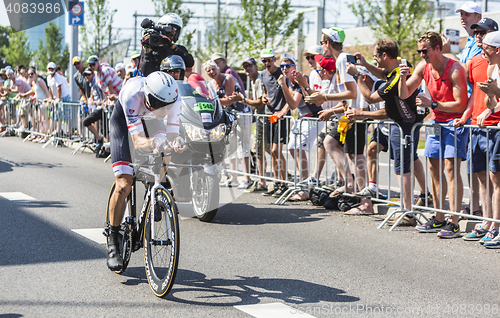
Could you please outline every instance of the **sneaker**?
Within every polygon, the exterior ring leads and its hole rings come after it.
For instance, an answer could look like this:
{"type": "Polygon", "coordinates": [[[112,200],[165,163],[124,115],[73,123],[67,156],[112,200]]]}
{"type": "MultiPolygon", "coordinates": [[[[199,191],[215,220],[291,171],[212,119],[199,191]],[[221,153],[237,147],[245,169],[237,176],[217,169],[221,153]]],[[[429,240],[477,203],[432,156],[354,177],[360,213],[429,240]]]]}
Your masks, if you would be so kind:
{"type": "Polygon", "coordinates": [[[262,193],[263,196],[270,196],[274,194],[279,188],[280,187],[280,183],[276,182],[270,185],[269,185],[266,192],[262,193]]]}
{"type": "Polygon", "coordinates": [[[492,230],[490,230],[486,235],[482,237],[479,241],[480,244],[484,244],[488,242],[491,242],[494,238],[498,236],[499,233],[498,230],[494,229],[492,230]]]}
{"type": "Polygon", "coordinates": [[[356,196],[368,198],[369,197],[376,197],[376,193],[373,192],[369,187],[365,187],[360,191],[354,194],[356,195],[356,196]]]}
{"type": "Polygon", "coordinates": [[[226,187],[231,188],[240,186],[238,182],[231,181],[233,180],[227,180],[227,181],[219,185],[222,187],[226,187]]]}
{"type": "Polygon", "coordinates": [[[315,187],[319,186],[319,182],[316,178],[312,177],[308,177],[308,178],[298,183],[297,185],[307,187],[315,187]]]}
{"type": "Polygon", "coordinates": [[[467,241],[478,241],[488,233],[488,231],[483,228],[480,225],[478,228],[474,229],[471,233],[464,236],[463,239],[467,241]]]}
{"type": "Polygon", "coordinates": [[[438,237],[443,238],[449,239],[450,238],[456,238],[461,236],[459,226],[451,222],[448,222],[437,235],[438,237]]]}
{"type": "Polygon", "coordinates": [[[500,248],[500,235],[497,235],[496,237],[489,242],[485,242],[483,246],[487,248],[496,249],[500,248]]]}
{"type": "MultiPolygon", "coordinates": [[[[405,216],[404,216],[398,224],[398,226],[416,226],[417,222],[415,218],[416,217],[410,217],[407,215],[405,216]]],[[[396,215],[393,216],[385,223],[389,226],[393,226],[396,222],[397,220],[401,218],[401,216],[397,217],[396,215]]]]}
{"type": "Polygon", "coordinates": [[[96,157],[99,154],[101,149],[103,145],[103,141],[101,138],[100,142],[99,140],[95,146],[94,151],[96,153],[96,157]]]}
{"type": "Polygon", "coordinates": [[[433,205],[433,199],[431,194],[429,193],[428,192],[427,199],[427,205],[426,203],[426,199],[425,194],[420,194],[420,196],[415,200],[414,205],[417,206],[427,207],[433,205]]]}
{"type": "Polygon", "coordinates": [[[261,185],[259,181],[255,181],[252,186],[251,186],[243,192],[247,192],[249,193],[254,192],[258,192],[267,191],[267,187],[262,185],[261,185]]]}
{"type": "Polygon", "coordinates": [[[288,186],[284,183],[281,183],[279,188],[271,195],[274,197],[280,197],[288,190],[288,186]]]}
{"type": "Polygon", "coordinates": [[[440,222],[439,222],[435,220],[435,216],[431,216],[433,217],[426,223],[425,224],[416,226],[415,228],[418,232],[427,233],[432,233],[439,232],[445,225],[446,227],[446,221],[440,222]]]}
{"type": "Polygon", "coordinates": [[[244,181],[236,188],[239,189],[243,189],[245,190],[249,188],[253,185],[254,182],[251,180],[246,180],[248,181],[244,181]]]}

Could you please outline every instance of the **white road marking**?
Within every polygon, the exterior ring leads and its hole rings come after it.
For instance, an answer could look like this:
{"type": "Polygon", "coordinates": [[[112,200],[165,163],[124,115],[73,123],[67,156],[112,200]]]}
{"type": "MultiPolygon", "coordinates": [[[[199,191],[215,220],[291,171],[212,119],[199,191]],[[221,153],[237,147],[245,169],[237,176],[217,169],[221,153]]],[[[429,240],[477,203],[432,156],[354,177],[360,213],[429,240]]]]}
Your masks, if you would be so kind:
{"type": "Polygon", "coordinates": [[[103,228],[94,228],[92,229],[72,229],[72,231],[89,239],[99,244],[105,244],[106,242],[106,237],[102,234],[103,232],[103,228]]]}
{"type": "Polygon", "coordinates": [[[267,304],[245,305],[237,306],[233,306],[237,309],[257,318],[294,318],[298,317],[303,318],[313,318],[315,317],[300,311],[299,310],[281,303],[269,303],[267,304]]]}
{"type": "Polygon", "coordinates": [[[27,200],[32,201],[36,201],[36,199],[21,192],[0,192],[0,196],[4,197],[6,199],[13,201],[25,201],[27,200]]]}

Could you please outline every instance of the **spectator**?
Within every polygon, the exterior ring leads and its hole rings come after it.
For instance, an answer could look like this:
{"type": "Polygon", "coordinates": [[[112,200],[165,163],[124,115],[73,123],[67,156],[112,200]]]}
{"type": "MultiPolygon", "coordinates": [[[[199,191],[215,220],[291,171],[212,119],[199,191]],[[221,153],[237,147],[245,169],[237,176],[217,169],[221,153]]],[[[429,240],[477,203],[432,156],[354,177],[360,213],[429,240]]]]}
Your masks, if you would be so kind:
{"type": "MultiPolygon", "coordinates": [[[[38,115],[37,122],[39,125],[37,128],[39,132],[46,134],[48,133],[49,126],[48,123],[48,101],[50,96],[48,88],[44,80],[37,75],[35,67],[30,67],[27,72],[27,75],[29,79],[29,84],[31,85],[32,89],[23,95],[28,96],[34,93],[34,100],[38,102],[38,115]]],[[[34,133],[33,136],[32,141],[39,142],[46,142],[47,138],[40,136],[37,137],[34,133]]]]}
{"type": "MultiPolygon", "coordinates": [[[[344,147],[346,147],[345,152],[349,154],[350,161],[352,162],[357,170],[357,180],[355,180],[360,190],[366,187],[366,160],[364,156],[365,138],[366,124],[356,124],[346,132],[344,145],[340,141],[340,134],[337,128],[338,124],[335,125],[328,136],[326,136],[323,143],[327,152],[329,153],[346,183],[346,185],[335,190],[333,195],[338,195],[345,192],[351,193],[355,192],[355,186],[349,166],[345,164],[344,155],[344,147]]],[[[331,100],[338,101],[345,101],[344,109],[354,108],[360,109],[362,95],[360,94],[352,76],[347,73],[346,69],[347,59],[347,55],[343,50],[343,45],[342,43],[345,39],[345,34],[342,29],[333,27],[329,29],[323,29],[322,39],[321,43],[325,56],[332,56],[336,59],[337,81],[337,85],[339,93],[329,94],[314,93],[305,100],[319,105],[327,101],[331,100]]],[[[320,120],[328,120],[333,114],[343,113],[338,107],[320,113],[320,120]]]]}
{"type": "Polygon", "coordinates": [[[98,56],[93,55],[88,58],[87,62],[89,67],[95,72],[96,78],[97,83],[103,92],[109,96],[110,100],[116,100],[121,88],[123,81],[117,74],[113,68],[108,64],[104,62],[99,64],[98,56]]]}
{"type": "Polygon", "coordinates": [[[311,89],[315,92],[321,92],[321,86],[322,80],[316,70],[319,69],[319,65],[314,57],[323,55],[323,50],[321,46],[317,45],[313,45],[304,53],[305,57],[312,69],[309,76],[309,82],[311,89]]]}
{"type": "Polygon", "coordinates": [[[6,72],[6,68],[2,68],[1,70],[0,68],[0,132],[1,132],[5,129],[4,126],[8,124],[6,121],[6,111],[5,107],[7,103],[7,98],[3,95],[5,92],[4,84],[7,78],[6,72]]]}
{"type": "MultiPolygon", "coordinates": [[[[487,186],[487,182],[493,182],[493,178],[488,179],[487,169],[494,173],[500,171],[500,166],[497,161],[492,160],[493,148],[489,146],[493,144],[498,130],[490,130],[488,140],[486,130],[481,128],[471,128],[469,146],[467,153],[467,170],[469,174],[472,170],[473,177],[478,179],[479,196],[473,199],[474,202],[470,203],[472,210],[472,214],[481,216],[482,212],[479,207],[479,197],[486,211],[486,216],[491,218],[493,187],[490,187],[490,194],[486,192],[487,186]],[[488,149],[490,152],[489,162],[486,161],[488,149]]],[[[473,89],[468,102],[466,110],[460,119],[455,119],[454,125],[458,127],[462,125],[472,116],[471,125],[477,125],[479,121],[482,127],[484,125],[488,126],[499,124],[500,114],[490,115],[490,110],[486,107],[485,100],[486,94],[477,86],[488,81],[488,59],[480,53],[466,62],[466,72],[468,75],[468,82],[472,85],[473,89]]],[[[481,48],[483,44],[483,39],[486,34],[498,30],[498,25],[494,20],[487,18],[483,18],[477,23],[472,25],[471,28],[474,32],[477,46],[481,48]]],[[[463,237],[464,240],[473,241],[479,240],[486,235],[491,225],[490,221],[484,221],[479,225],[469,234],[463,237]]],[[[469,213],[471,209],[467,209],[469,213]]]]}
{"type": "Polygon", "coordinates": [[[131,78],[135,76],[133,75],[136,70],[134,64],[130,63],[126,65],[126,73],[125,78],[123,82],[122,86],[126,84],[125,83],[131,78]]]}
{"type": "MultiPolygon", "coordinates": [[[[282,88],[278,84],[278,79],[282,74],[281,69],[275,65],[276,58],[273,49],[263,49],[261,52],[261,60],[266,69],[261,72],[262,83],[263,87],[263,95],[262,99],[267,108],[266,109],[267,113],[278,119],[276,122],[265,121],[264,131],[269,132],[268,136],[271,147],[271,163],[275,179],[286,180],[286,162],[282,152],[282,146],[286,143],[288,134],[288,128],[287,121],[282,118],[290,113],[289,108],[286,102],[282,88]]],[[[286,192],[288,188],[285,183],[275,181],[272,187],[268,187],[268,191],[262,194],[266,196],[271,195],[277,197],[281,196],[286,192]]]]}
{"type": "MultiPolygon", "coordinates": [[[[229,158],[231,162],[231,170],[236,171],[238,168],[237,161],[238,157],[243,159],[243,173],[250,173],[250,164],[249,160],[250,152],[251,123],[252,121],[251,117],[242,115],[250,113],[251,111],[250,107],[244,104],[238,102],[234,102],[228,97],[234,94],[243,93],[241,88],[235,78],[228,74],[221,73],[217,65],[214,61],[210,60],[204,63],[205,70],[210,78],[212,78],[212,82],[217,91],[221,104],[225,106],[226,110],[230,110],[237,114],[241,114],[237,118],[237,125],[230,141],[229,158]]],[[[232,172],[232,178],[222,185],[229,187],[236,187],[239,189],[248,189],[253,183],[248,175],[245,176],[245,181],[238,185],[237,174],[232,172]]]]}
{"type": "MultiPolygon", "coordinates": [[[[5,69],[5,75],[1,75],[1,78],[4,79],[2,91],[0,94],[3,101],[9,108],[5,110],[6,116],[10,113],[10,121],[10,125],[15,126],[16,124],[16,106],[12,103],[14,96],[16,98],[17,92],[11,90],[15,85],[9,78],[8,74],[13,73],[12,67],[8,66],[5,69]]],[[[9,124],[8,121],[7,123],[8,118],[6,117],[5,126],[9,124]]]]}
{"type": "MultiPolygon", "coordinates": [[[[452,124],[456,118],[461,118],[462,114],[466,107],[467,101],[467,86],[464,68],[455,60],[445,57],[442,52],[442,39],[440,34],[429,31],[420,36],[418,40],[418,52],[424,61],[419,63],[410,78],[406,81],[406,76],[410,74],[410,68],[404,65],[400,66],[401,81],[399,83],[400,97],[405,99],[415,92],[424,79],[431,96],[431,101],[420,94],[416,101],[417,105],[427,108],[432,108],[432,114],[431,123],[437,123],[452,124]]],[[[456,211],[461,206],[463,195],[463,184],[460,169],[461,158],[465,158],[468,133],[468,129],[462,127],[454,128],[441,126],[439,134],[427,136],[425,148],[425,156],[429,158],[434,205],[435,209],[443,209],[447,191],[449,195],[450,211],[456,211]],[[442,178],[443,172],[443,167],[448,178],[448,185],[445,178],[442,178]]],[[[431,220],[425,224],[415,227],[420,232],[434,232],[439,231],[438,237],[445,238],[455,238],[460,236],[460,232],[457,215],[451,215],[451,222],[446,222],[444,213],[436,211],[431,220]]]]}
{"type": "Polygon", "coordinates": [[[103,115],[103,109],[106,105],[106,98],[100,86],[97,82],[95,75],[93,71],[89,66],[83,72],[85,79],[89,82],[91,89],[92,94],[89,99],[89,108],[91,112],[83,121],[83,125],[93,134],[96,140],[96,145],[93,151],[96,153],[96,157],[100,157],[100,151],[103,145],[104,140],[103,139],[93,124],[97,122],[102,119],[103,115]]]}
{"type": "Polygon", "coordinates": [[[70,91],[67,79],[63,76],[56,72],[56,64],[50,61],[47,66],[47,74],[48,72],[47,80],[49,88],[50,88],[49,93],[53,104],[55,109],[53,119],[51,126],[51,130],[54,130],[54,120],[57,123],[54,131],[57,134],[59,134],[61,127],[61,120],[65,121],[69,121],[69,107],[64,105],[60,107],[59,102],[70,102],[70,91]]]}
{"type": "Polygon", "coordinates": [[[238,81],[239,85],[242,89],[242,93],[245,93],[244,86],[244,84],[241,78],[235,70],[229,66],[227,64],[225,56],[221,53],[216,53],[212,54],[211,59],[212,60],[216,63],[219,68],[221,73],[229,74],[231,75],[238,81]]]}
{"type": "Polygon", "coordinates": [[[120,77],[123,81],[125,78],[126,72],[124,63],[119,63],[115,66],[115,70],[119,78],[120,77]]]}
{"type": "MultiPolygon", "coordinates": [[[[254,58],[249,57],[244,60],[242,65],[246,75],[250,78],[250,85],[249,98],[247,98],[241,93],[236,96],[229,97],[234,101],[239,101],[252,107],[257,115],[255,133],[252,148],[252,152],[256,154],[257,169],[260,176],[266,176],[265,152],[270,153],[270,143],[264,139],[264,121],[268,119],[264,117],[265,111],[265,105],[263,102],[263,92],[261,75],[258,70],[257,64],[254,58]]],[[[266,182],[265,178],[260,178],[259,180],[254,182],[247,192],[256,192],[267,191],[266,182]]],[[[268,136],[269,132],[266,132],[265,135],[268,136]]]]}
{"type": "MultiPolygon", "coordinates": [[[[21,121],[22,126],[18,127],[18,132],[23,132],[27,129],[29,129],[28,123],[28,119],[30,104],[29,98],[25,97],[23,93],[29,92],[31,88],[28,83],[23,80],[22,77],[17,77],[12,69],[8,69],[6,72],[8,80],[7,86],[10,93],[15,94],[15,98],[19,100],[18,110],[19,110],[18,114],[21,121]]],[[[19,124],[19,120],[17,123],[19,124]]]]}
{"type": "MultiPolygon", "coordinates": [[[[89,107],[88,99],[91,95],[91,90],[90,85],[88,81],[87,82],[83,73],[85,69],[82,60],[79,56],[75,56],[72,60],[74,66],[77,71],[74,75],[74,80],[79,90],[81,96],[80,101],[81,106],[78,112],[78,125],[80,133],[83,131],[83,126],[82,121],[88,114],[88,105],[89,107]]],[[[82,138],[83,140],[83,136],[79,136],[82,138]]]]}
{"type": "MultiPolygon", "coordinates": [[[[487,109],[480,114],[477,119],[478,125],[483,128],[486,123],[486,119],[494,121],[498,121],[498,116],[494,116],[500,109],[498,101],[500,94],[499,90],[500,76],[499,66],[500,64],[500,31],[487,33],[482,42],[482,53],[487,59],[490,66],[487,73],[487,80],[481,83],[476,83],[479,87],[487,96],[486,103],[487,109]]],[[[500,173],[498,169],[500,157],[500,133],[496,130],[490,130],[490,136],[495,135],[494,142],[489,141],[490,157],[490,162],[488,163],[489,175],[493,188],[491,202],[491,209],[493,213],[493,218],[500,221],[500,173]],[[496,166],[492,170],[492,160],[496,166]]],[[[487,233],[479,241],[487,248],[500,248],[499,223],[492,222],[487,233]]]]}
{"type": "MultiPolygon", "coordinates": [[[[311,145],[317,137],[325,122],[307,120],[304,118],[317,118],[321,107],[304,101],[304,96],[309,96],[312,92],[306,76],[296,70],[296,62],[293,54],[283,53],[280,58],[281,62],[280,66],[283,73],[278,79],[278,83],[282,88],[287,104],[291,110],[298,109],[299,117],[295,122],[290,132],[288,149],[295,160],[298,169],[301,174],[301,180],[308,182],[308,172],[307,151],[311,150],[311,145]]],[[[291,201],[303,201],[308,199],[307,192],[299,192],[290,198],[291,201]]]]}
{"type": "Polygon", "coordinates": [[[140,64],[141,56],[140,52],[136,51],[133,51],[131,56],[131,60],[133,64],[134,70],[132,76],[132,77],[139,76],[143,76],[142,72],[140,70],[140,64]]]}

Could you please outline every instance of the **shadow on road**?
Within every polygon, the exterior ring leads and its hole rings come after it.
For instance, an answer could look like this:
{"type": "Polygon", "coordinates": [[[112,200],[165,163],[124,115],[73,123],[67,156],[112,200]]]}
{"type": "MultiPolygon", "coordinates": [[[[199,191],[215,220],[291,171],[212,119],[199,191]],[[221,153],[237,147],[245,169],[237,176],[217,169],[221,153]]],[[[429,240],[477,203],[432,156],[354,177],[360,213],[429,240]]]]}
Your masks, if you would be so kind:
{"type": "Polygon", "coordinates": [[[297,223],[312,222],[321,220],[325,217],[324,213],[328,211],[321,207],[312,210],[308,205],[307,209],[301,208],[298,204],[296,207],[288,206],[285,208],[279,208],[279,206],[273,206],[273,208],[262,206],[262,207],[238,203],[231,203],[220,207],[216,216],[212,223],[234,225],[259,225],[273,223],[297,223]]]}
{"type": "Polygon", "coordinates": [[[67,203],[55,201],[11,201],[0,198],[0,218],[2,221],[0,228],[0,236],[2,239],[2,244],[0,244],[0,265],[14,265],[73,261],[77,260],[96,259],[103,259],[105,255],[102,248],[88,240],[73,233],[69,230],[62,229],[26,211],[26,208],[65,208],[67,203]]]}
{"type": "Polygon", "coordinates": [[[31,166],[39,168],[53,168],[62,167],[62,165],[60,164],[43,163],[39,162],[29,162],[15,163],[3,158],[0,158],[0,173],[5,172],[12,172],[14,167],[29,167],[31,166]]]}
{"type": "MultiPolygon", "coordinates": [[[[203,273],[187,270],[179,269],[175,281],[173,288],[165,299],[193,305],[212,306],[229,306],[255,304],[260,303],[262,298],[271,298],[295,305],[325,302],[355,302],[361,300],[357,297],[345,295],[345,291],[339,289],[295,279],[271,278],[266,278],[238,276],[234,279],[207,279],[203,273]]],[[[128,268],[122,275],[130,278],[122,284],[129,285],[147,284],[146,274],[143,267],[128,268]]]]}

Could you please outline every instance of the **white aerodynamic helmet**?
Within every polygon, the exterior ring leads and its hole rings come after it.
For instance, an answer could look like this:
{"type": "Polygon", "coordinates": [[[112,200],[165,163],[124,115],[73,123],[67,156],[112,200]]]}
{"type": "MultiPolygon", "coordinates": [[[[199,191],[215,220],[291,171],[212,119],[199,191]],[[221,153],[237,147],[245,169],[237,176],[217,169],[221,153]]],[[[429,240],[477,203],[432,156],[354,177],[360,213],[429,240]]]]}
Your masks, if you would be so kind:
{"type": "Polygon", "coordinates": [[[173,77],[166,73],[160,71],[156,71],[147,76],[144,86],[144,89],[146,100],[150,108],[157,109],[167,106],[175,102],[178,98],[178,87],[176,82],[173,77]]]}

